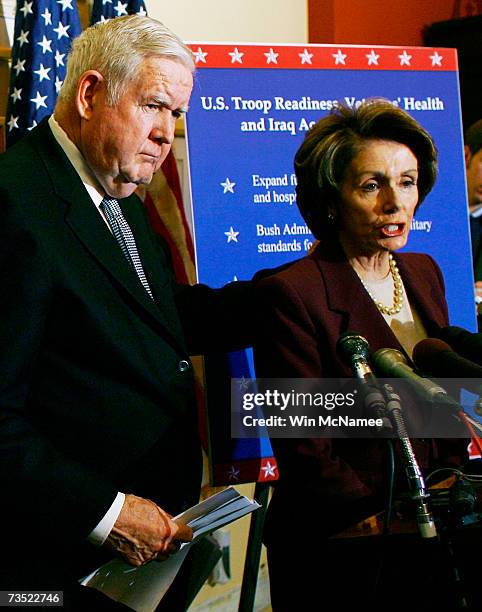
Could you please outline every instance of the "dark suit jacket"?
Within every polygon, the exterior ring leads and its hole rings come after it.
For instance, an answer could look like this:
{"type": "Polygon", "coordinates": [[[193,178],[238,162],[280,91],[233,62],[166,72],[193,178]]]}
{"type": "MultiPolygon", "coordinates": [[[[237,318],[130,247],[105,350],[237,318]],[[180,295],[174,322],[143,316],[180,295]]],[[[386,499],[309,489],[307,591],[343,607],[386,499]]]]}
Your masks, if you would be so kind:
{"type": "Polygon", "coordinates": [[[0,533],[7,573],[31,577],[35,572],[55,574],[54,565],[69,565],[68,559],[92,558],[94,547],[85,543],[86,537],[104,515],[119,490],[152,498],[173,515],[198,499],[201,466],[193,388],[193,371],[188,355],[207,350],[236,349],[250,341],[247,332],[252,327],[249,284],[236,283],[216,291],[203,286],[183,287],[174,283],[164,246],[150,228],[141,202],[135,195],[120,202],[133,231],[155,302],[149,298],[93,204],[76,173],[44,122],[0,158],[0,373],[0,533]]]}
{"type": "MultiPolygon", "coordinates": [[[[267,378],[328,378],[351,377],[352,373],[339,359],[335,346],[340,335],[349,329],[367,338],[372,351],[387,347],[404,350],[371,299],[337,243],[328,243],[318,246],[314,252],[284,270],[261,281],[259,287],[264,340],[255,347],[256,376],[267,378]]],[[[386,466],[386,443],[382,440],[319,439],[272,439],[279,465],[280,477],[270,509],[267,526],[267,541],[276,536],[277,530],[299,519],[299,508],[303,507],[303,516],[319,522],[327,532],[334,532],[382,508],[386,466]],[[295,498],[297,510],[291,511],[295,498]]],[[[438,328],[448,324],[448,314],[441,271],[428,255],[408,254],[395,255],[410,303],[418,310],[429,336],[438,328]]],[[[414,440],[413,444],[422,466],[439,462],[439,444],[414,440]]],[[[452,455],[453,445],[459,453],[461,443],[448,444],[444,462],[458,461],[452,455]]]]}

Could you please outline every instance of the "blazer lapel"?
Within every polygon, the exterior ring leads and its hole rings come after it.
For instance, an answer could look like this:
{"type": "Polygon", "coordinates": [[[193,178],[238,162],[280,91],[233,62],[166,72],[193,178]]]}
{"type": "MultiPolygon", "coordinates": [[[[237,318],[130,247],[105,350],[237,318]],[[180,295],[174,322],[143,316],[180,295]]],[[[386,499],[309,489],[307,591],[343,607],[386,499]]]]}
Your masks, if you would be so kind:
{"type": "Polygon", "coordinates": [[[177,347],[183,349],[178,340],[179,324],[174,325],[175,329],[171,331],[173,317],[167,317],[149,296],[125,258],[115,238],[101,218],[75,170],[53,136],[47,123],[40,125],[37,134],[40,139],[38,148],[52,181],[54,191],[66,204],[66,221],[78,238],[97,261],[134,300],[142,308],[152,316],[169,334],[171,342],[177,347]]]}
{"type": "Polygon", "coordinates": [[[370,348],[372,352],[388,346],[396,348],[405,354],[404,350],[397,338],[388,325],[362,284],[357,274],[347,260],[341,248],[338,244],[331,243],[320,250],[317,259],[320,268],[325,279],[328,304],[329,310],[343,314],[341,333],[348,331],[352,331],[370,339],[370,348]]]}
{"type": "Polygon", "coordinates": [[[414,265],[408,259],[395,256],[405,288],[411,304],[416,307],[425,325],[429,326],[434,324],[440,327],[448,324],[443,309],[440,304],[440,300],[444,299],[440,288],[431,284],[424,271],[420,266],[414,265]]]}

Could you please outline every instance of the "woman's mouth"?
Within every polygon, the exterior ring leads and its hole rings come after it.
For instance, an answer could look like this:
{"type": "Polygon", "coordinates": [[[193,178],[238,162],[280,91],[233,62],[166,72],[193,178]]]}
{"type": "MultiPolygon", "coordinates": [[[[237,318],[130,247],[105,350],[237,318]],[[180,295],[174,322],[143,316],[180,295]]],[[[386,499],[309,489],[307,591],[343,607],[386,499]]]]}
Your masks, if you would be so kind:
{"type": "Polygon", "coordinates": [[[396,237],[402,235],[404,231],[405,223],[400,223],[398,224],[387,224],[381,227],[380,230],[383,235],[387,237],[396,237]]]}

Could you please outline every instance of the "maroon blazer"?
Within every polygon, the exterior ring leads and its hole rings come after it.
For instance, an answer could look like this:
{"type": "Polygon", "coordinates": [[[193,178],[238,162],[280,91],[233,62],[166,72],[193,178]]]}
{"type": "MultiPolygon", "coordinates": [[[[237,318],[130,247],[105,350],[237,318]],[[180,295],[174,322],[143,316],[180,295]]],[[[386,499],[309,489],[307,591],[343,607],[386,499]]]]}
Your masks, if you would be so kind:
{"type": "MultiPolygon", "coordinates": [[[[318,246],[314,252],[277,273],[259,281],[259,299],[264,321],[264,337],[254,350],[257,377],[266,378],[286,378],[351,377],[351,372],[337,357],[336,344],[340,334],[348,330],[358,333],[367,339],[373,351],[386,347],[404,350],[363,286],[338,244],[331,243],[318,246]]],[[[276,530],[276,525],[288,525],[290,520],[299,520],[299,504],[296,515],[292,514],[293,500],[297,499],[311,518],[323,518],[323,530],[334,532],[382,508],[386,480],[387,446],[385,440],[321,439],[273,439],[272,443],[279,463],[280,476],[269,512],[267,527],[267,541],[276,530]]],[[[442,273],[432,258],[424,254],[404,253],[395,256],[411,305],[416,308],[430,337],[438,327],[449,325],[442,273]]],[[[460,463],[461,442],[413,440],[414,448],[422,467],[460,463]]]]}

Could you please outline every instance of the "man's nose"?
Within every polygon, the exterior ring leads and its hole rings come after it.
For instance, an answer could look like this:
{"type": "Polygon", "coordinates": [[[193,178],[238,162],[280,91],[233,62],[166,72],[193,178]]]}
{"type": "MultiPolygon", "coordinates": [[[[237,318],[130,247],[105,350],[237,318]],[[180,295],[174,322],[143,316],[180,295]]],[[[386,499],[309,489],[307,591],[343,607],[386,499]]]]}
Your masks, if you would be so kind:
{"type": "Polygon", "coordinates": [[[176,120],[175,119],[170,112],[166,109],[162,112],[160,112],[152,127],[150,137],[160,144],[167,144],[171,145],[174,141],[176,120]]]}

